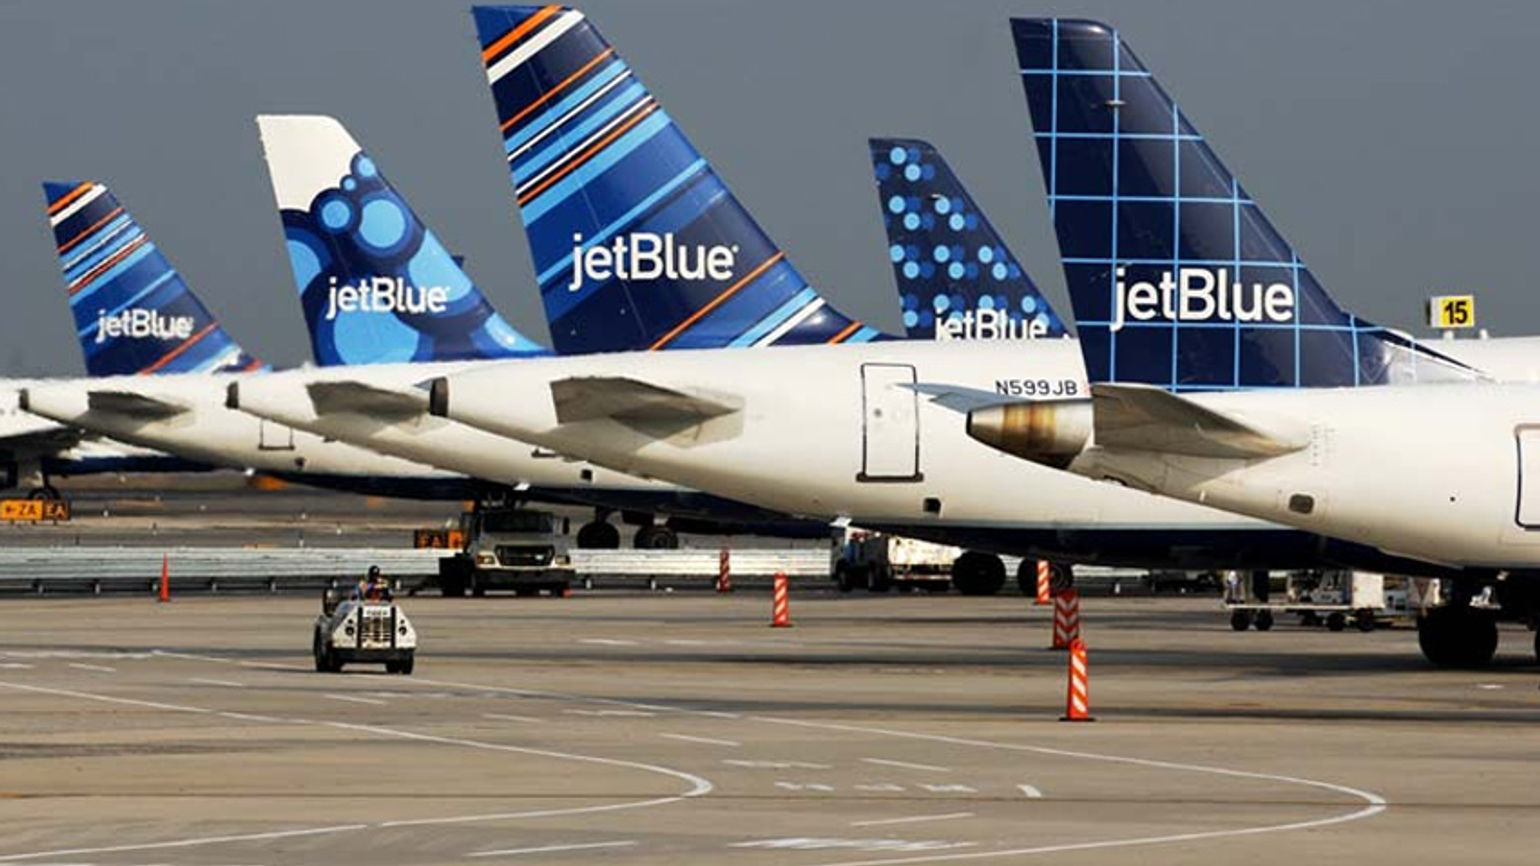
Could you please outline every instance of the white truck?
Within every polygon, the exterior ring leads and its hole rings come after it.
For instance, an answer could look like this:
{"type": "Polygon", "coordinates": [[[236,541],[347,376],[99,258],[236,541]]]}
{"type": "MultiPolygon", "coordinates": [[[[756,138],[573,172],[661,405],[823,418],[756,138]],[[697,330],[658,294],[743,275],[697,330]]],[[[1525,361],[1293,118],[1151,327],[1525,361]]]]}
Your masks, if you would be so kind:
{"type": "Polygon", "coordinates": [[[1272,576],[1264,571],[1247,576],[1236,572],[1226,572],[1225,607],[1231,616],[1231,627],[1238,632],[1251,627],[1263,632],[1272,628],[1277,614],[1297,615],[1302,626],[1323,626],[1332,631],[1343,631],[1350,622],[1362,631],[1373,631],[1380,623],[1409,614],[1405,580],[1371,572],[1338,570],[1289,572],[1284,578],[1282,600],[1273,600],[1271,590],[1272,576]]]}
{"type": "Polygon", "coordinates": [[[346,663],[383,663],[387,672],[409,675],[413,672],[417,635],[411,622],[393,601],[370,601],[357,598],[342,599],[336,589],[327,589],[323,595],[321,613],[314,624],[313,651],[316,672],[338,673],[346,663]]]}
{"type": "Polygon", "coordinates": [[[842,541],[837,536],[833,550],[832,575],[840,592],[847,592],[863,587],[873,592],[886,592],[892,589],[910,591],[917,588],[936,593],[945,592],[950,588],[952,563],[963,553],[961,548],[855,528],[847,528],[842,541]]]}
{"type": "Polygon", "coordinates": [[[478,505],[474,510],[460,515],[465,547],[439,562],[439,587],[444,596],[462,596],[468,591],[474,596],[482,596],[490,589],[510,589],[520,595],[532,595],[544,590],[557,597],[566,594],[574,575],[565,538],[556,532],[557,518],[549,512],[513,506],[478,505]]]}

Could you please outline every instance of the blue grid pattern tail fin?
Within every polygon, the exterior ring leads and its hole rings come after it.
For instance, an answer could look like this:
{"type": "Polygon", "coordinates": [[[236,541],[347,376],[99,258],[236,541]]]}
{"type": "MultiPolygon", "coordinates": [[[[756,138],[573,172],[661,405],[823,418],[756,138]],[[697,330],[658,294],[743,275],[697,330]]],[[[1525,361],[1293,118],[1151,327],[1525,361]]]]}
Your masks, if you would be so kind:
{"type": "Polygon", "coordinates": [[[1082,347],[1091,381],[1144,382],[1178,390],[1364,385],[1417,380],[1474,378],[1475,372],[1401,335],[1362,320],[1339,307],[1113,27],[1089,20],[1013,19],[1013,38],[1082,347]]]}
{"type": "Polygon", "coordinates": [[[545,350],[506,322],[343,126],[332,117],[314,115],[260,116],[257,120],[291,266],[310,333],[315,363],[323,366],[373,363],[503,359],[547,354],[545,350]]]}
{"type": "Polygon", "coordinates": [[[43,183],[49,218],[77,332],[90,376],[149,374],[234,372],[261,369],[264,364],[244,351],[217,322],[154,243],[105,185],[90,181],[51,181],[43,183]]]}
{"type": "Polygon", "coordinates": [[[473,15],[519,210],[530,244],[555,349],[562,353],[866,341],[879,336],[876,331],[835,311],[807,282],[759,226],[626,63],[580,11],[553,6],[473,6],[473,15]]]}
{"type": "Polygon", "coordinates": [[[868,141],[907,337],[914,339],[1025,339],[1066,336],[1066,327],[947,164],[930,143],[915,139],[873,138],[868,141]]]}

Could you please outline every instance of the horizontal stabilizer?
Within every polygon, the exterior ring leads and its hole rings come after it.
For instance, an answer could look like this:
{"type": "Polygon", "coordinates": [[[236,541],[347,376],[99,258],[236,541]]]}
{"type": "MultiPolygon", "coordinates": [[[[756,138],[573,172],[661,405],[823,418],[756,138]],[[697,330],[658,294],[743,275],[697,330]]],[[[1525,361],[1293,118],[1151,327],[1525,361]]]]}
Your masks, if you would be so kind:
{"type": "Polygon", "coordinates": [[[553,382],[551,386],[558,422],[562,424],[609,418],[637,428],[665,428],[680,429],[741,410],[743,401],[718,395],[708,396],[662,387],[626,377],[580,377],[553,382]]]}
{"type": "Polygon", "coordinates": [[[312,382],[306,387],[317,415],[347,412],[375,416],[410,417],[428,412],[428,392],[415,388],[392,389],[354,380],[312,382]]]}
{"type": "Polygon", "coordinates": [[[1104,448],[1141,450],[1230,459],[1270,457],[1299,450],[1307,444],[1304,437],[1271,433],[1149,384],[1092,384],[1096,444],[1104,448]]]}
{"type": "Polygon", "coordinates": [[[170,418],[188,411],[188,407],[184,404],[131,391],[93,390],[88,393],[88,407],[93,412],[152,419],[170,418]]]}
{"type": "Polygon", "coordinates": [[[1019,402],[1021,398],[1003,395],[997,392],[957,385],[942,383],[916,383],[909,385],[900,385],[928,398],[932,402],[942,407],[959,413],[966,414],[975,410],[1012,402],[1019,402]]]}

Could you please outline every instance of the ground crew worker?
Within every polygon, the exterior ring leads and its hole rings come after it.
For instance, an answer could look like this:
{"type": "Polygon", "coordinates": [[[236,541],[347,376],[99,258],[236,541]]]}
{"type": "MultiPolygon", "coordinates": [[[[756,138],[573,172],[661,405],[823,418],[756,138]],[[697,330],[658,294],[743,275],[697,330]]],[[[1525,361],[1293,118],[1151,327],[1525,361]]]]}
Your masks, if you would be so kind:
{"type": "Polygon", "coordinates": [[[392,600],[392,594],[388,582],[383,576],[380,568],[376,565],[371,565],[368,571],[366,579],[360,586],[360,596],[364,601],[387,602],[392,600]]]}

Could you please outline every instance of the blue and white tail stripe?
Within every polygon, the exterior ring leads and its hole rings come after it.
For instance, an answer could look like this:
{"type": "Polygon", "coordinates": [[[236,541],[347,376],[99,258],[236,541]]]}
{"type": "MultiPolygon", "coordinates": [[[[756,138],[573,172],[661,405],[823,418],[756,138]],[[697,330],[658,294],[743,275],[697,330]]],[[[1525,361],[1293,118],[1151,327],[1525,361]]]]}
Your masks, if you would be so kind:
{"type": "Polygon", "coordinates": [[[229,372],[262,369],[262,363],[244,352],[214,319],[135,220],[104,185],[92,181],[44,182],[49,218],[79,340],[90,375],[97,376],[184,372],[229,372]]]}
{"type": "Polygon", "coordinates": [[[309,328],[316,363],[324,365],[499,359],[543,355],[549,352],[514,329],[492,307],[474,283],[341,124],[327,116],[261,116],[258,121],[291,265],[309,328]]]}
{"type": "Polygon", "coordinates": [[[929,142],[914,139],[874,138],[868,142],[907,337],[918,339],[1012,339],[1063,338],[1067,332],[1062,321],[946,162],[929,142]]]}
{"type": "Polygon", "coordinates": [[[1088,373],[1092,381],[1143,382],[1178,390],[1369,385],[1392,382],[1477,379],[1478,372],[1406,337],[1360,319],[1339,307],[1114,28],[1090,20],[1014,19],[1012,25],[1021,74],[1088,373]]]}
{"type": "Polygon", "coordinates": [[[528,235],[555,348],[562,354],[633,349],[693,348],[862,341],[878,338],[878,332],[836,312],[817,294],[753,220],[624,61],[579,11],[553,6],[474,7],[473,11],[521,217],[528,235]]]}

